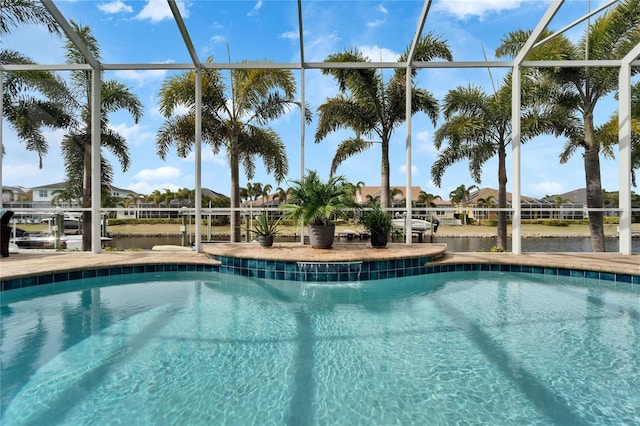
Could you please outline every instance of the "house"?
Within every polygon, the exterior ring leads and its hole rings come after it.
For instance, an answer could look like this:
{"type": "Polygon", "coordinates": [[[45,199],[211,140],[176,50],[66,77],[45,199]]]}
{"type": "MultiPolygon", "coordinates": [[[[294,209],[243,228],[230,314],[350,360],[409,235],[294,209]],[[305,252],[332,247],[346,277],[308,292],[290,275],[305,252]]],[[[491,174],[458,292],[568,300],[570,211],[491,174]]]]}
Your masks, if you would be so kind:
{"type": "MultiPolygon", "coordinates": [[[[521,219],[525,220],[534,219],[584,219],[583,209],[585,204],[581,200],[580,196],[581,192],[586,194],[585,190],[576,190],[569,193],[558,196],[563,202],[559,204],[556,197],[549,197],[542,199],[521,195],[521,219]]],[[[498,207],[498,190],[491,188],[481,188],[476,191],[472,192],[467,203],[468,212],[467,213],[470,218],[481,219],[493,219],[497,218],[497,212],[488,210],[498,207]]],[[[507,207],[512,207],[512,193],[506,192],[507,203],[507,207]]],[[[508,218],[510,219],[512,215],[509,211],[508,218]]]]}
{"type": "MultiPolygon", "coordinates": [[[[76,199],[55,199],[57,195],[62,193],[65,189],[65,182],[59,182],[40,186],[34,187],[29,190],[19,187],[3,187],[2,191],[3,197],[3,207],[6,209],[36,209],[49,210],[58,207],[68,209],[81,208],[80,201],[76,199]],[[32,200],[24,201],[19,201],[20,198],[24,198],[30,191],[32,200]]],[[[134,191],[120,188],[113,186],[109,186],[110,195],[116,199],[123,200],[130,197],[131,195],[138,196],[134,191]]],[[[35,213],[28,215],[22,214],[17,220],[28,222],[39,222],[44,214],[47,217],[48,213],[35,213]]],[[[116,211],[116,218],[127,218],[131,217],[129,212],[125,211],[116,211]]]]}
{"type": "MultiPolygon", "coordinates": [[[[195,201],[193,197],[195,194],[195,190],[189,190],[190,194],[189,198],[176,198],[168,199],[168,197],[175,197],[176,193],[162,193],[155,191],[146,197],[140,195],[140,201],[135,205],[132,203],[128,205],[130,209],[139,209],[138,218],[176,218],[180,217],[181,213],[178,209],[185,208],[195,208],[195,201]]],[[[201,188],[201,195],[203,199],[209,198],[209,207],[216,207],[220,205],[214,205],[211,203],[221,199],[224,201],[230,199],[225,195],[207,188],[201,188]]],[[[228,202],[223,205],[229,206],[228,202]]]]}
{"type": "Polygon", "coordinates": [[[9,203],[13,203],[23,201],[26,197],[29,191],[29,190],[22,187],[2,186],[2,201],[3,205],[9,203]]]}

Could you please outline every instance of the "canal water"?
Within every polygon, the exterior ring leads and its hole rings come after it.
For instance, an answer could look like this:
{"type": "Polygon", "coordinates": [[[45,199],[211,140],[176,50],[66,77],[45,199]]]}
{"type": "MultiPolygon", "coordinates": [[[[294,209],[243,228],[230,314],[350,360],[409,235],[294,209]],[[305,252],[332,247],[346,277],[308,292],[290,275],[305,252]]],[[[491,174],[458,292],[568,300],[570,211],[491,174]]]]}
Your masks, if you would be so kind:
{"type": "MultiPolygon", "coordinates": [[[[522,252],[592,252],[590,237],[555,237],[535,238],[522,238],[522,252]]],[[[183,245],[181,237],[177,236],[134,236],[116,237],[111,241],[110,246],[117,249],[138,249],[149,250],[158,245],[183,245]]],[[[486,237],[442,237],[434,236],[433,243],[446,243],[449,252],[475,252],[490,251],[496,244],[496,238],[486,237]]],[[[605,244],[607,252],[619,252],[618,238],[607,238],[605,244]]],[[[632,243],[632,254],[640,253],[640,238],[633,238],[632,243]]],[[[298,241],[295,239],[278,237],[275,242],[298,241]]],[[[192,243],[193,239],[187,238],[184,244],[189,247],[192,243]]],[[[511,251],[511,238],[508,242],[508,250],[511,251]]],[[[430,238],[425,238],[424,243],[430,242],[430,238]]],[[[360,242],[358,239],[352,242],[360,242]]],[[[215,242],[225,242],[219,240],[215,242]]]]}

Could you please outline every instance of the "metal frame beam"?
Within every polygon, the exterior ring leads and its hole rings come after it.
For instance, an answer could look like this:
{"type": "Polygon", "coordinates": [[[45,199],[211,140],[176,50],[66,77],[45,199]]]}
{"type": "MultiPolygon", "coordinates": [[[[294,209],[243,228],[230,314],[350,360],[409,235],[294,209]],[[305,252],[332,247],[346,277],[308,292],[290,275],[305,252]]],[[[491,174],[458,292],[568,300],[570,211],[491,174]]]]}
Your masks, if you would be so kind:
{"type": "MultiPolygon", "coordinates": [[[[621,60],[533,61],[523,60],[530,50],[565,32],[620,1],[611,0],[544,39],[536,41],[565,0],[553,0],[546,12],[521,50],[513,61],[450,61],[422,62],[413,60],[417,43],[425,25],[432,0],[425,0],[406,62],[367,62],[366,68],[389,69],[407,68],[406,136],[407,192],[411,192],[411,117],[410,90],[412,69],[466,69],[503,68],[512,69],[513,75],[512,117],[513,121],[512,150],[512,168],[514,221],[513,236],[513,253],[521,253],[520,204],[521,199],[520,116],[520,81],[522,67],[620,67],[619,82],[619,145],[620,203],[621,216],[620,229],[620,253],[631,254],[630,152],[631,148],[630,93],[632,67],[640,67],[640,44],[621,60]]],[[[43,5],[60,26],[67,37],[81,52],[87,64],[60,64],[36,65],[0,64],[0,79],[3,72],[39,70],[62,71],[92,70],[92,91],[91,110],[100,112],[101,71],[109,70],[195,70],[197,75],[196,90],[196,190],[196,216],[200,215],[201,185],[201,124],[202,69],[228,70],[256,68],[301,70],[301,175],[304,175],[305,121],[305,71],[309,69],[321,70],[332,68],[356,69],[364,67],[361,62],[347,63],[306,62],[305,56],[302,8],[302,0],[297,1],[300,61],[296,63],[201,63],[177,4],[176,0],[167,1],[193,63],[169,64],[139,64],[101,63],[87,48],[52,0],[41,0],[43,5]]],[[[100,116],[92,113],[92,193],[100,194],[100,116]]],[[[93,216],[92,230],[97,236],[100,231],[100,197],[92,197],[91,211],[93,216]]],[[[92,251],[100,251],[99,239],[93,238],[98,242],[92,242],[92,251]]],[[[199,243],[200,234],[199,227],[200,221],[196,221],[196,243],[199,243]]],[[[411,215],[410,197],[407,198],[407,216],[411,215]]],[[[2,131],[0,127],[0,147],[2,142],[2,131]]],[[[0,96],[3,89],[0,81],[0,96]]],[[[3,162],[0,158],[0,173],[3,162]]],[[[410,244],[410,232],[407,240],[410,244]]]]}
{"type": "Polygon", "coordinates": [[[564,0],[554,0],[550,5],[542,18],[532,32],[529,38],[515,58],[512,73],[512,179],[512,205],[513,209],[512,222],[512,252],[515,254],[522,254],[521,207],[521,64],[526,56],[530,51],[542,32],[558,11],[564,0]]]}
{"type": "Polygon", "coordinates": [[[405,78],[406,76],[405,87],[405,109],[406,131],[405,144],[406,184],[405,193],[407,194],[405,204],[406,211],[405,230],[405,244],[411,244],[413,235],[412,226],[412,202],[411,198],[412,180],[411,172],[412,158],[412,152],[411,148],[412,144],[411,132],[412,124],[412,117],[411,113],[412,109],[411,99],[412,87],[412,64],[418,42],[421,36],[424,26],[431,4],[431,0],[425,0],[421,13],[407,57],[405,78]]]}
{"type": "Polygon", "coordinates": [[[100,64],[93,54],[89,51],[87,47],[67,21],[64,16],[55,5],[52,0],[41,0],[43,5],[60,26],[63,31],[68,38],[82,54],[87,62],[91,67],[92,69],[96,70],[100,69],[100,64]]]}
{"type": "Polygon", "coordinates": [[[631,64],[640,54],[640,43],[622,59],[623,64],[620,68],[619,75],[619,106],[618,110],[619,130],[619,207],[621,210],[619,226],[619,253],[629,255],[632,253],[632,239],[631,225],[632,221],[631,206],[631,172],[632,168],[631,157],[631,82],[632,68],[631,64]]]}

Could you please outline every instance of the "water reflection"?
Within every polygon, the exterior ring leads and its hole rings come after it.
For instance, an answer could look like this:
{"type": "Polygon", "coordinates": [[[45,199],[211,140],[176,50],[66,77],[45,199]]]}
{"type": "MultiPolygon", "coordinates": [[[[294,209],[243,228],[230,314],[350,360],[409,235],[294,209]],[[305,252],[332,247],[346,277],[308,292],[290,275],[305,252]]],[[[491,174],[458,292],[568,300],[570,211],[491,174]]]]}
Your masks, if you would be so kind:
{"type": "MultiPolygon", "coordinates": [[[[522,252],[591,252],[592,250],[590,238],[564,237],[560,238],[522,238],[522,252]]],[[[435,236],[433,243],[446,243],[450,252],[473,252],[490,251],[496,244],[496,238],[478,237],[465,238],[453,237],[443,237],[435,236]]],[[[111,243],[111,247],[119,249],[136,249],[150,250],[156,245],[181,245],[181,237],[115,237],[111,243]]],[[[619,246],[617,238],[605,238],[606,252],[619,252],[619,246]]],[[[640,238],[633,238],[632,243],[632,254],[640,253],[640,238]]],[[[278,237],[277,242],[289,242],[298,241],[298,239],[278,237]]],[[[508,251],[512,250],[511,239],[508,239],[508,251]]],[[[353,242],[360,242],[358,239],[353,242]]],[[[217,242],[225,242],[221,240],[217,242]]]]}

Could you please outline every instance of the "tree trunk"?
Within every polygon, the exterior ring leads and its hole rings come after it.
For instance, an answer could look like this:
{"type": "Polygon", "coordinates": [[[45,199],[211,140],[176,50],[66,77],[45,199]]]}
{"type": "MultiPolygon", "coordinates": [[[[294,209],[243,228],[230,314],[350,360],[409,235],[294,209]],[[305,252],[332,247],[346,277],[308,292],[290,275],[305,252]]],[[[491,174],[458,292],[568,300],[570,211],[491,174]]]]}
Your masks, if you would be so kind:
{"type": "MultiPolygon", "coordinates": [[[[599,144],[597,143],[593,125],[593,115],[590,113],[584,115],[585,144],[584,162],[586,185],[587,208],[603,209],[603,200],[599,154],[599,144]]],[[[604,211],[589,211],[588,215],[589,219],[589,225],[592,247],[593,252],[605,252],[604,229],[604,211]]]]}
{"type": "MultiPolygon", "coordinates": [[[[586,149],[584,155],[584,161],[586,184],[587,208],[603,208],[603,199],[602,195],[600,171],[599,153],[597,149],[586,149]]],[[[605,252],[604,235],[604,212],[600,211],[589,211],[588,215],[592,249],[595,252],[605,252]]]]}
{"type": "MultiPolygon", "coordinates": [[[[498,172],[499,185],[498,196],[498,208],[506,208],[507,206],[506,187],[507,183],[506,164],[506,156],[505,143],[501,143],[498,152],[499,169],[498,172]]],[[[498,219],[497,232],[497,247],[503,250],[507,250],[507,212],[500,210],[497,215],[498,219]]]]}
{"type": "Polygon", "coordinates": [[[236,210],[240,208],[240,203],[239,172],[239,159],[235,148],[233,146],[230,152],[231,185],[231,198],[230,202],[233,209],[237,209],[231,213],[230,223],[231,231],[230,242],[240,242],[241,238],[240,210],[236,210]]]}
{"type": "MultiPolygon", "coordinates": [[[[389,141],[383,139],[381,145],[381,194],[380,198],[381,202],[381,206],[386,209],[391,207],[390,192],[390,184],[389,161],[389,141]]],[[[410,173],[410,170],[406,171],[410,173]]]]}
{"type": "MultiPolygon", "coordinates": [[[[83,191],[82,206],[85,208],[90,208],[92,195],[91,191],[92,181],[92,175],[91,138],[91,134],[89,134],[88,141],[85,141],[84,148],[83,182],[83,191]]],[[[91,211],[84,211],[82,214],[82,251],[91,251],[91,243],[92,237],[91,233],[92,227],[92,216],[91,211]]]]}

